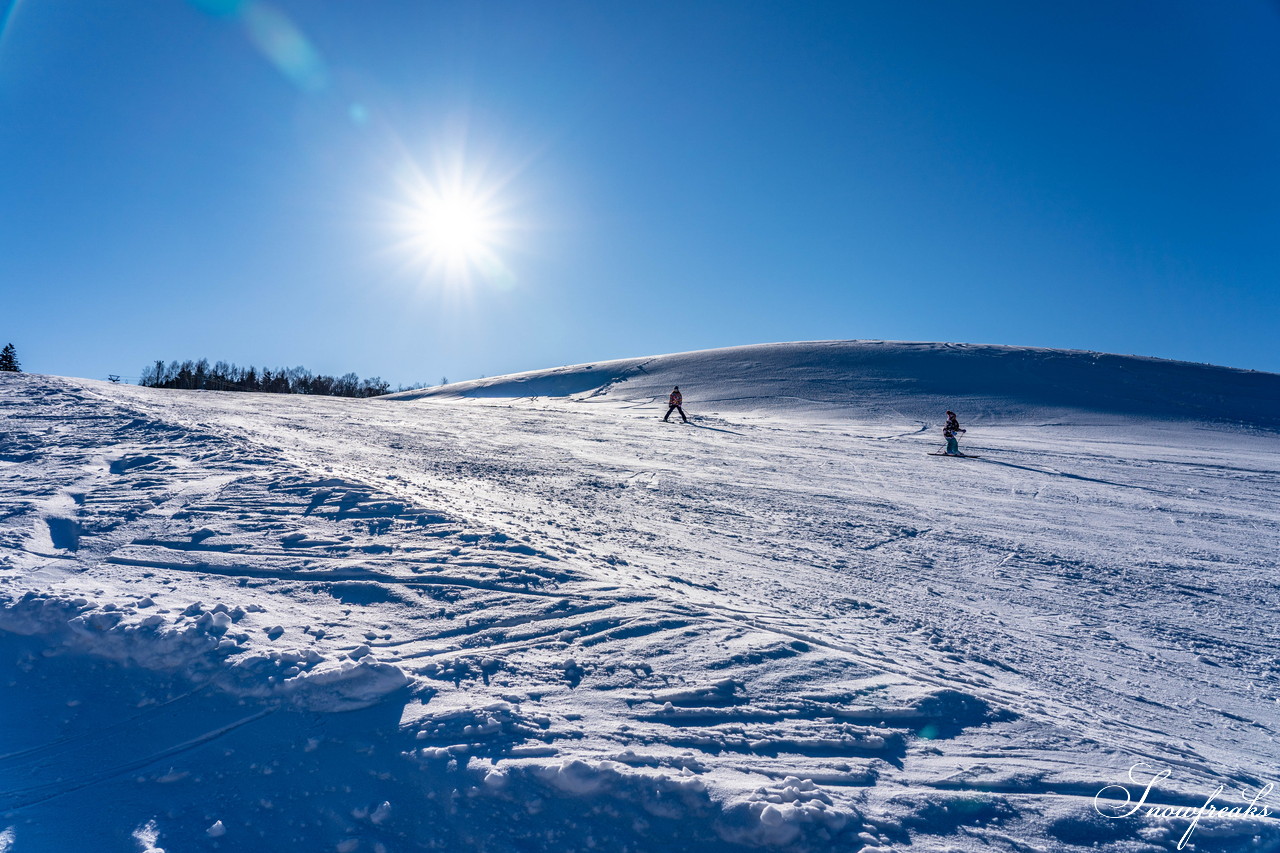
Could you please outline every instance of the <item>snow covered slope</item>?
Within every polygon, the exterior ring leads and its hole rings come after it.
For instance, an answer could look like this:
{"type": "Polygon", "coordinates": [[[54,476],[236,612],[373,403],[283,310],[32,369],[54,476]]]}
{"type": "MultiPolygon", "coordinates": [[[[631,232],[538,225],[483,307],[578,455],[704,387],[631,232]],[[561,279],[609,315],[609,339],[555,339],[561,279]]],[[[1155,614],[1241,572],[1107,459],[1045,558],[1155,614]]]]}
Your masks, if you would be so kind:
{"type": "MultiPolygon", "coordinates": [[[[1199,806],[1219,785],[1218,804],[1243,808],[1278,773],[1280,444],[1275,411],[1279,377],[1178,363],[1048,351],[905,344],[795,344],[708,352],[541,372],[372,401],[165,391],[27,375],[0,375],[0,850],[590,850],[1175,850],[1191,821],[1144,809],[1199,806]],[[1095,793],[1140,790],[1157,768],[1167,768],[1138,815],[1112,820],[1095,810],[1095,793]],[[943,408],[959,411],[971,459],[932,458],[943,408]],[[686,390],[693,425],[658,423],[671,384],[686,390]]],[[[1274,795],[1271,815],[1202,816],[1188,840],[1197,850],[1280,850],[1274,795]]]]}
{"type": "Polygon", "coordinates": [[[705,411],[786,413],[807,417],[826,412],[839,417],[935,422],[947,408],[963,411],[968,421],[999,422],[1042,420],[1064,414],[1141,416],[1146,419],[1192,419],[1280,428],[1280,375],[1150,358],[1086,352],[979,345],[866,341],[826,341],[757,345],[572,366],[477,380],[387,396],[410,400],[430,397],[505,398],[538,396],[637,401],[664,401],[673,385],[680,385],[691,405],[705,411]]]}

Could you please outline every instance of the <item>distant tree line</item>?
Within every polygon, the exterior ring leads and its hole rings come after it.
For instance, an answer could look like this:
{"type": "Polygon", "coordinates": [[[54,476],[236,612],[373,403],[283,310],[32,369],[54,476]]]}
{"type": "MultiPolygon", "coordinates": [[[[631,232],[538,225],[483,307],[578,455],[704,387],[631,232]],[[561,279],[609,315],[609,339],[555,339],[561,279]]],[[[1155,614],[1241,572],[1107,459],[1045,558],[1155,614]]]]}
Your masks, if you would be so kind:
{"type": "Polygon", "coordinates": [[[363,379],[352,372],[339,377],[315,374],[302,367],[257,370],[254,366],[244,368],[220,360],[211,365],[206,358],[198,361],[170,362],[157,361],[143,369],[138,385],[147,387],[196,390],[234,391],[366,398],[390,392],[390,385],[379,377],[363,379]]]}

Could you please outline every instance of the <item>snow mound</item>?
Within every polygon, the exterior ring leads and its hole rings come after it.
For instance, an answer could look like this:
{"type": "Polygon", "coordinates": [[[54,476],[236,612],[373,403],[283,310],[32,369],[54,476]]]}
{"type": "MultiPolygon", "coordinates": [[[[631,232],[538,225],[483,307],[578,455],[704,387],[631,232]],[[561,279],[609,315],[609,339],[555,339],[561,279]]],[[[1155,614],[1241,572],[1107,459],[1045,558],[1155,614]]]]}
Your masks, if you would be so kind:
{"type": "Polygon", "coordinates": [[[250,634],[235,627],[247,611],[220,603],[206,610],[198,601],[178,614],[149,613],[136,605],[95,602],[82,598],[28,592],[13,600],[0,594],[0,631],[23,636],[38,636],[51,645],[53,652],[85,654],[122,664],[159,672],[173,672],[213,681],[233,694],[285,700],[314,711],[347,711],[372,705],[405,685],[409,679],[402,670],[368,655],[340,660],[327,659],[313,649],[249,651],[250,634]]]}
{"type": "Polygon", "coordinates": [[[633,404],[663,402],[673,386],[680,385],[691,412],[791,414],[808,418],[818,414],[844,418],[935,421],[949,407],[970,421],[1021,421],[1058,416],[1070,412],[1233,423],[1270,429],[1280,427],[1280,375],[1162,359],[1065,350],[968,344],[871,341],[825,341],[754,345],[594,363],[513,374],[390,395],[382,399],[562,397],[633,404]]]}

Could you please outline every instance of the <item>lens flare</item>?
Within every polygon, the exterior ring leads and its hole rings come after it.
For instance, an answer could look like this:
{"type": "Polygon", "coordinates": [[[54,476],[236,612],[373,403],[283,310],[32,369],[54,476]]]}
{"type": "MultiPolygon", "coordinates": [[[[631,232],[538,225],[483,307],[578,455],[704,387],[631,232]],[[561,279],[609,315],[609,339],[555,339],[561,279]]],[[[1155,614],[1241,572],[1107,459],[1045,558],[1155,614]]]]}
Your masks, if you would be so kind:
{"type": "Polygon", "coordinates": [[[245,5],[241,13],[242,20],[251,41],[264,56],[283,74],[302,90],[309,92],[317,92],[325,88],[327,81],[326,67],[317,50],[296,25],[281,11],[264,3],[254,2],[245,5]]]}
{"type": "Polygon", "coordinates": [[[318,93],[328,86],[328,71],[322,56],[305,34],[284,11],[260,0],[188,0],[191,4],[213,17],[240,21],[248,39],[261,54],[298,88],[308,93],[318,93]]]}
{"type": "Polygon", "coordinates": [[[2,0],[0,0],[0,55],[2,55],[4,50],[4,45],[11,25],[23,0],[11,0],[6,9],[2,0]]]}

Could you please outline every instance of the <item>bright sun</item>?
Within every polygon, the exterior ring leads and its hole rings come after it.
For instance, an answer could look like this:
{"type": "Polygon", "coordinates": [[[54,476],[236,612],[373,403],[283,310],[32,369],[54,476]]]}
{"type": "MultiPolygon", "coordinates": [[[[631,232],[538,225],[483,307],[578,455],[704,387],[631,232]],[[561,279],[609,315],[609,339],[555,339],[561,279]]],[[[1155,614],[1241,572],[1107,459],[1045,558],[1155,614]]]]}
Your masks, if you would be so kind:
{"type": "Polygon", "coordinates": [[[403,199],[396,205],[399,210],[397,230],[401,232],[401,249],[410,265],[428,278],[455,288],[468,287],[478,279],[502,285],[512,284],[512,277],[501,259],[500,253],[511,226],[505,218],[499,192],[506,181],[487,181],[485,169],[468,168],[461,155],[435,162],[435,171],[429,174],[411,163],[402,179],[403,199]]]}
{"type": "Polygon", "coordinates": [[[450,272],[463,272],[471,267],[484,264],[487,257],[492,254],[497,234],[497,228],[492,215],[478,199],[460,194],[449,194],[420,200],[416,226],[420,233],[421,249],[433,260],[450,272]]]}

